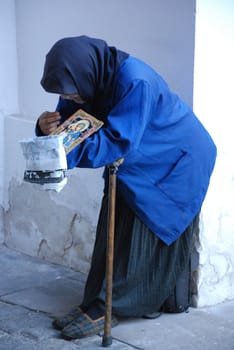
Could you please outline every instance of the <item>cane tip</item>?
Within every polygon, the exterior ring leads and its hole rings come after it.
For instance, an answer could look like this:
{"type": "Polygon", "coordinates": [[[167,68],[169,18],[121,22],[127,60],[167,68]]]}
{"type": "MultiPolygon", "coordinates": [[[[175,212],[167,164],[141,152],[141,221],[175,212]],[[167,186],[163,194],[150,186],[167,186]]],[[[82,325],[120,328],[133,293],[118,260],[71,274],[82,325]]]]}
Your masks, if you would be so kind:
{"type": "Polygon", "coordinates": [[[103,347],[107,347],[111,345],[112,343],[112,336],[105,336],[104,334],[102,341],[102,345],[103,347]]]}

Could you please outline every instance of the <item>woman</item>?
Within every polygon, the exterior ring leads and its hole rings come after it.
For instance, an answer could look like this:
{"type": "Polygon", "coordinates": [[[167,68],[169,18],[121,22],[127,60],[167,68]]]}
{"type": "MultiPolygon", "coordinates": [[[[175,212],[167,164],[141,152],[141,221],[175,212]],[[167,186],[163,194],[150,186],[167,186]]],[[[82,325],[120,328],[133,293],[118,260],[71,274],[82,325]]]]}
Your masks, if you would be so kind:
{"type": "MultiPolygon", "coordinates": [[[[191,110],[177,95],[173,93],[159,74],[139,59],[108,45],[102,40],[82,36],[62,39],[53,46],[47,55],[41,84],[47,92],[59,94],[60,98],[56,112],[45,112],[39,117],[36,130],[38,136],[48,134],[80,107],[104,122],[104,126],[67,155],[68,168],[81,167],[91,168],[104,167],[121,158],[125,158],[118,171],[116,207],[116,224],[114,262],[112,311],[114,315],[127,316],[140,316],[161,310],[172,292],[182,271],[188,266],[195,223],[207,191],[216,156],[216,148],[209,134],[191,110]]],[[[97,229],[96,240],[82,304],[75,310],[63,318],[54,321],[54,326],[62,330],[62,335],[68,339],[79,338],[96,333],[104,326],[105,274],[108,174],[105,170],[104,175],[105,184],[104,193],[97,229]]]]}

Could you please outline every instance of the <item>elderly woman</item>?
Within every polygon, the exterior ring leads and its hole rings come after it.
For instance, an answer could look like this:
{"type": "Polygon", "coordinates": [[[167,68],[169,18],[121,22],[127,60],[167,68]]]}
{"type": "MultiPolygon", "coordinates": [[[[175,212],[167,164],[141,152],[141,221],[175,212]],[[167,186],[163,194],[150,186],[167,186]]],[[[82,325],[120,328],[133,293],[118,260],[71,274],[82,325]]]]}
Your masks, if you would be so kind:
{"type": "MultiPolygon", "coordinates": [[[[117,173],[116,215],[112,311],[114,315],[139,317],[161,310],[167,311],[167,300],[173,291],[182,271],[188,267],[194,230],[197,225],[198,215],[207,191],[216,156],[216,148],[209,134],[190,108],[172,91],[160,75],[145,63],[126,53],[108,45],[102,40],[82,36],[60,39],[47,54],[41,84],[46,91],[60,95],[56,112],[45,112],[39,117],[36,128],[37,135],[47,135],[80,107],[104,122],[104,126],[67,155],[68,168],[80,167],[91,168],[104,167],[121,158],[125,158],[117,173]]],[[[104,170],[104,194],[97,227],[96,239],[89,273],[85,288],[82,304],[70,313],[53,322],[54,326],[62,330],[62,335],[69,340],[96,333],[104,327],[105,289],[105,261],[106,251],[108,172],[104,170]]],[[[189,305],[179,305],[169,311],[185,310],[189,305]]],[[[113,316],[113,326],[117,322],[113,316]]]]}

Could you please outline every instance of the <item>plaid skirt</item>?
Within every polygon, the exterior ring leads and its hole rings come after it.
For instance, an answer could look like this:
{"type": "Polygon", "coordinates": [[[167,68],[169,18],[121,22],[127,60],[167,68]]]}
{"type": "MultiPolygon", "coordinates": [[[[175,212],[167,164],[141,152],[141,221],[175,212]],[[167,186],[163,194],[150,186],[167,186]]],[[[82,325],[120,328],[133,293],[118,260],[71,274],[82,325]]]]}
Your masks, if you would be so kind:
{"type": "MultiPolygon", "coordinates": [[[[195,219],[185,231],[175,242],[168,246],[162,241],[144,225],[134,213],[118,192],[116,198],[116,211],[113,274],[112,307],[112,311],[115,315],[131,317],[135,317],[158,311],[164,302],[174,289],[177,279],[187,264],[189,264],[194,229],[199,225],[194,225],[195,219]]],[[[106,256],[107,227],[108,199],[107,194],[103,196],[101,208],[97,228],[96,237],[89,274],[86,283],[83,300],[81,307],[88,307],[93,301],[97,300],[105,302],[105,278],[106,256]]]]}

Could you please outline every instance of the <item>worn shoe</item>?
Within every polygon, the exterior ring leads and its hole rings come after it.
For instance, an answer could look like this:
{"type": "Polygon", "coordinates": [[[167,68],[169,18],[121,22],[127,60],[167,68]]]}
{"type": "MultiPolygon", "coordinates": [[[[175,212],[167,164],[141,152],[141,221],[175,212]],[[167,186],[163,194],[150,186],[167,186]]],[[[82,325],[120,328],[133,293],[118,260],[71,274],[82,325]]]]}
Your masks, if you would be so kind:
{"type": "Polygon", "coordinates": [[[84,312],[78,307],[67,314],[59,318],[56,318],[52,323],[53,327],[56,329],[61,330],[77,318],[84,312]]]}
{"type": "MultiPolygon", "coordinates": [[[[104,330],[105,318],[104,316],[99,318],[95,320],[92,320],[87,314],[83,313],[73,321],[62,330],[61,334],[64,339],[69,340],[81,338],[97,334],[101,331],[104,330]]],[[[118,320],[112,314],[112,327],[116,326],[118,324],[118,320]]]]}

